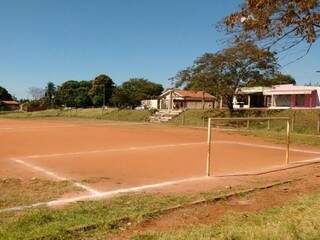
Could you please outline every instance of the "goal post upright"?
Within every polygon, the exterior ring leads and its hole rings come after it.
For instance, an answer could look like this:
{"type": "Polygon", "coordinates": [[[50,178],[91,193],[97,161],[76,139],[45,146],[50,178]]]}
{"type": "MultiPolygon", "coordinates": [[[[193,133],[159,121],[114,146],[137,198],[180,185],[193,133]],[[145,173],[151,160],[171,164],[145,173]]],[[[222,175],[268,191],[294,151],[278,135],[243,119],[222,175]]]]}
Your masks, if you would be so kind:
{"type": "Polygon", "coordinates": [[[286,122],[287,123],[286,126],[287,124],[286,133],[286,165],[290,164],[289,163],[289,159],[290,143],[290,122],[288,118],[286,122]]]}
{"type": "Polygon", "coordinates": [[[207,143],[208,147],[207,152],[206,169],[206,176],[208,176],[209,177],[211,173],[211,141],[212,137],[211,124],[211,118],[208,118],[208,128],[207,143]]]}

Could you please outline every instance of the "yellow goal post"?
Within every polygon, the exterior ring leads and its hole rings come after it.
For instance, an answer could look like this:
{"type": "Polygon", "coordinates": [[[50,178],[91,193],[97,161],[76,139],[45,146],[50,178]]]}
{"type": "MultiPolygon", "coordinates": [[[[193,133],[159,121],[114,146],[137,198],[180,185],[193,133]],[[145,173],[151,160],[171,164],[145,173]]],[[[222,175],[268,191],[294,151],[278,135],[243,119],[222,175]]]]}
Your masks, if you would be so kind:
{"type": "Polygon", "coordinates": [[[211,167],[212,161],[211,157],[212,151],[212,123],[218,121],[247,121],[248,126],[250,121],[267,121],[268,123],[268,130],[270,126],[270,121],[277,120],[285,121],[286,123],[286,138],[285,140],[286,144],[285,165],[289,165],[289,159],[290,139],[290,118],[288,117],[238,117],[236,118],[208,118],[208,123],[207,144],[207,149],[206,170],[206,176],[210,176],[211,174],[211,167]]]}

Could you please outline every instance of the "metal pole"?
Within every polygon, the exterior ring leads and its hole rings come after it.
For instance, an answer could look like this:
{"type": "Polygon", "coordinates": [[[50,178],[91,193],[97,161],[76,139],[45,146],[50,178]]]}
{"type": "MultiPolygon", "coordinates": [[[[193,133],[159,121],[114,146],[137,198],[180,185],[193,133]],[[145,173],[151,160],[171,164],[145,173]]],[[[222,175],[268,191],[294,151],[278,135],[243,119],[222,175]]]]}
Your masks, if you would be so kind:
{"type": "Polygon", "coordinates": [[[270,119],[268,119],[267,124],[267,129],[270,130],[270,119]]]}
{"type": "Polygon", "coordinates": [[[106,98],[105,100],[106,97],[106,87],[104,83],[103,99],[103,110],[105,107],[106,98]]]}
{"type": "Polygon", "coordinates": [[[209,118],[208,121],[208,137],[207,141],[208,149],[207,153],[206,170],[206,176],[210,176],[211,160],[211,118],[209,118]]]}
{"type": "Polygon", "coordinates": [[[185,125],[185,109],[182,113],[182,125],[185,125]]]}
{"type": "Polygon", "coordinates": [[[320,134],[320,112],[318,116],[317,127],[317,133],[320,134]]]}
{"type": "Polygon", "coordinates": [[[251,128],[250,127],[250,120],[247,120],[247,129],[251,128]]]}
{"type": "Polygon", "coordinates": [[[290,122],[291,121],[287,120],[287,124],[286,135],[286,165],[290,164],[289,163],[289,155],[290,139],[290,122]]]}
{"type": "Polygon", "coordinates": [[[291,122],[291,130],[293,133],[294,129],[294,126],[295,122],[296,112],[293,112],[293,114],[291,122]]]}

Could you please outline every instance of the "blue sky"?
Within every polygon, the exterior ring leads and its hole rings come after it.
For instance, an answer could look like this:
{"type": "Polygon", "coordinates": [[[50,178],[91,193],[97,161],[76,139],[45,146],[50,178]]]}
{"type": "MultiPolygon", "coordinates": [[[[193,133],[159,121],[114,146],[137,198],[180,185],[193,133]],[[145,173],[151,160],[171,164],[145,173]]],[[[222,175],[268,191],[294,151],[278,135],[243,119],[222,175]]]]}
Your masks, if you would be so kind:
{"type": "MultiPolygon", "coordinates": [[[[19,98],[28,96],[27,91],[29,87],[34,86],[44,87],[49,80],[59,84],[67,80],[89,80],[101,73],[105,73],[112,77],[116,84],[120,84],[132,77],[145,77],[152,81],[161,83],[165,86],[169,86],[168,78],[172,77],[180,70],[192,64],[195,58],[206,52],[214,52],[219,50],[224,46],[218,41],[224,38],[222,34],[217,32],[214,25],[226,15],[238,8],[242,0],[109,0],[19,0],[1,0],[0,17],[0,85],[5,87],[19,98]]],[[[283,69],[284,73],[289,73],[295,77],[300,84],[311,81],[315,82],[320,80],[320,74],[314,72],[320,68],[319,58],[320,54],[319,43],[312,50],[310,54],[302,60],[283,69]]],[[[289,61],[285,58],[284,63],[289,61]]]]}

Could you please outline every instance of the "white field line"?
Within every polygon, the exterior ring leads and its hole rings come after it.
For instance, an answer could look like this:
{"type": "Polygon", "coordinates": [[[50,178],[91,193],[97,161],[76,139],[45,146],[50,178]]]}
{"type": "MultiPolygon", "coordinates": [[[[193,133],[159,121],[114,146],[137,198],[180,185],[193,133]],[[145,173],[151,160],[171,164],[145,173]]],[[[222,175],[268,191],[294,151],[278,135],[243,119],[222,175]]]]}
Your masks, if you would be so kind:
{"type": "Polygon", "coordinates": [[[95,154],[99,153],[116,152],[128,151],[145,150],[161,148],[179,147],[184,146],[201,145],[206,143],[204,142],[192,142],[190,143],[170,144],[157,145],[145,146],[135,146],[124,148],[103,149],[99,150],[81,151],[77,152],[61,153],[50,154],[36,155],[32,155],[21,157],[19,158],[30,159],[43,158],[56,157],[74,155],[95,154]]]}
{"type": "MultiPolygon", "coordinates": [[[[46,202],[41,202],[29,205],[9,208],[0,209],[0,213],[6,212],[19,211],[39,207],[47,207],[60,206],[68,204],[75,203],[80,201],[97,200],[101,199],[110,198],[119,194],[123,194],[137,192],[165,187],[185,183],[195,181],[208,180],[216,178],[214,177],[208,177],[204,177],[190,178],[174,181],[168,181],[160,183],[144,185],[136,187],[120,189],[111,191],[101,192],[97,194],[93,194],[75,197],[55,200],[46,202]]],[[[315,158],[311,159],[303,160],[302,161],[291,163],[290,164],[314,162],[319,162],[320,158],[315,158]]],[[[217,176],[220,177],[234,177],[231,175],[217,176]]],[[[285,170],[287,168],[281,168],[281,170],[285,170]]]]}
{"type": "Polygon", "coordinates": [[[98,194],[92,195],[94,194],[62,199],[45,202],[41,202],[30,205],[1,209],[0,208],[0,213],[5,212],[18,211],[38,207],[47,207],[60,206],[81,201],[96,200],[110,198],[120,194],[132,193],[137,192],[141,192],[146,190],[157,189],[169,186],[190,182],[212,179],[212,177],[203,177],[195,177],[172,181],[167,181],[153,184],[149,184],[135,187],[119,189],[110,191],[102,192],[98,194]]]}
{"type": "Polygon", "coordinates": [[[16,162],[36,171],[51,177],[52,178],[53,178],[60,181],[69,181],[73,183],[73,185],[74,185],[87,191],[91,193],[90,194],[94,195],[98,195],[101,193],[92,188],[75,181],[72,180],[65,177],[60,176],[52,172],[41,167],[37,166],[33,164],[28,163],[20,159],[12,158],[12,161],[16,162]]]}
{"type": "Polygon", "coordinates": [[[289,164],[295,164],[306,163],[319,162],[320,160],[320,158],[315,158],[311,159],[303,160],[292,162],[289,164]]]}
{"type": "MultiPolygon", "coordinates": [[[[69,156],[78,155],[93,154],[113,152],[131,151],[146,150],[150,150],[160,148],[164,148],[179,147],[197,145],[203,145],[207,143],[205,142],[189,142],[191,143],[171,144],[158,145],[144,146],[140,146],[124,148],[105,149],[97,150],[84,151],[64,153],[45,154],[41,155],[32,155],[20,157],[21,158],[26,159],[49,158],[54,157],[69,156]]],[[[216,144],[228,144],[245,146],[252,147],[270,149],[280,150],[284,150],[287,148],[275,146],[260,144],[256,144],[240,142],[232,141],[224,141],[220,140],[218,141],[214,141],[211,143],[216,144]]],[[[293,152],[297,152],[313,154],[319,154],[320,156],[320,151],[316,151],[299,149],[291,148],[290,151],[293,152]]]]}
{"type": "Polygon", "coordinates": [[[52,126],[47,126],[31,127],[0,127],[0,130],[35,130],[40,129],[57,128],[62,128],[77,127],[77,125],[61,125],[63,126],[57,125],[50,125],[52,126]]]}
{"type": "MultiPolygon", "coordinates": [[[[239,145],[251,147],[263,148],[270,149],[280,150],[284,150],[287,148],[275,146],[262,144],[258,144],[248,143],[232,141],[214,141],[214,143],[223,144],[228,144],[239,145]]],[[[292,148],[290,148],[290,151],[293,152],[297,152],[313,154],[319,154],[320,156],[320,151],[307,150],[292,148]]]]}

